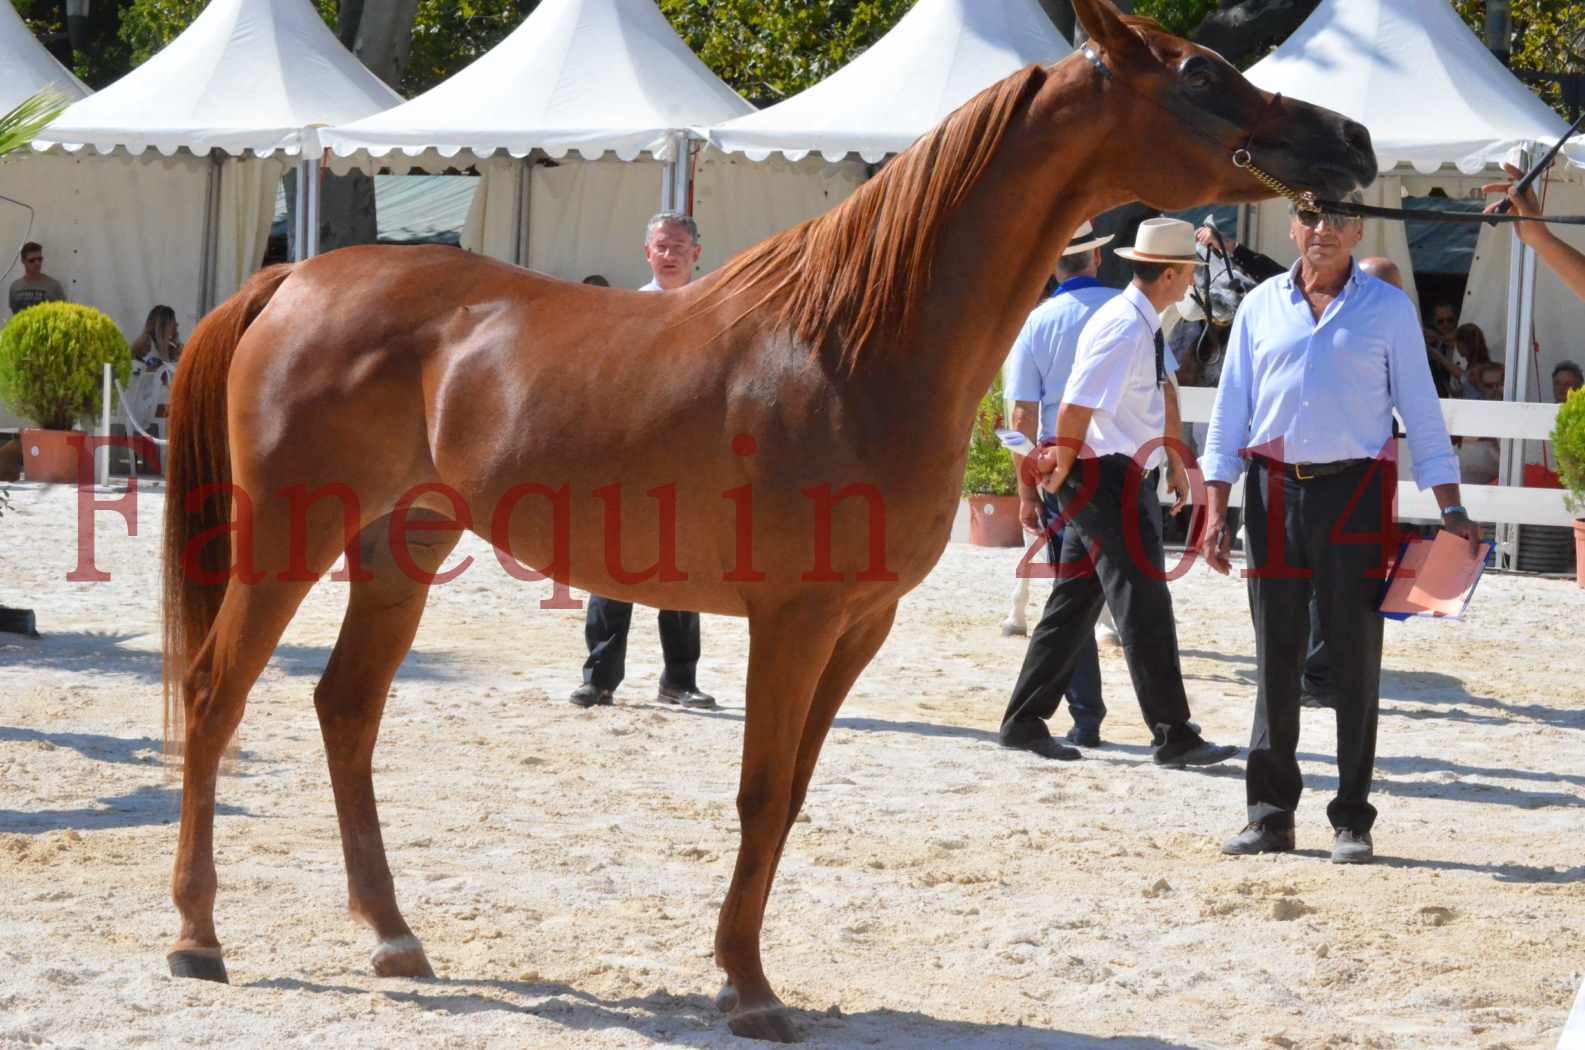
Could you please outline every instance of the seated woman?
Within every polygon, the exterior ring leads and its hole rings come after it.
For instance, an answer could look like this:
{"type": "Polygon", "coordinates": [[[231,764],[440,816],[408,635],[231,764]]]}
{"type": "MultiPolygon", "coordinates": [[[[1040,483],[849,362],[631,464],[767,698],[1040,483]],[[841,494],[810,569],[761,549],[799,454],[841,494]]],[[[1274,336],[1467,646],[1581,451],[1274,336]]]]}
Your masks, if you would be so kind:
{"type": "Polygon", "coordinates": [[[157,305],[149,312],[143,332],[132,342],[130,348],[133,359],[131,377],[126,390],[126,409],[137,427],[163,438],[163,421],[169,400],[171,379],[182,347],[179,337],[179,329],[174,309],[165,305],[157,305]]]}
{"type": "Polygon", "coordinates": [[[1483,397],[1472,375],[1482,366],[1493,363],[1483,331],[1478,325],[1467,323],[1457,327],[1454,340],[1454,359],[1462,374],[1458,386],[1458,396],[1468,399],[1480,399],[1483,397]]]}

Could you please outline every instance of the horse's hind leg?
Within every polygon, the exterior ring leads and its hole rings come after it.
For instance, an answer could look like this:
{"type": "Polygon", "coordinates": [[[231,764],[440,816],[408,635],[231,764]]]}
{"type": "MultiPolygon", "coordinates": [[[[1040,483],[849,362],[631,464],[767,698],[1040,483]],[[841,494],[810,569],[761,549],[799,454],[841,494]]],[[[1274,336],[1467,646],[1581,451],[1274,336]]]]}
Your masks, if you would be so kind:
{"type": "Polygon", "coordinates": [[[183,788],[177,856],[172,878],[172,896],[181,920],[179,937],[167,957],[172,975],[225,982],[227,977],[213,919],[217,882],[212,846],[217,776],[222,754],[242,718],[246,697],[311,584],[268,579],[252,584],[232,580],[226,590],[218,616],[182,682],[185,717],[183,752],[183,788]]]}
{"type": "MultiPolygon", "coordinates": [[[[347,871],[349,911],[374,929],[379,942],[370,962],[378,976],[433,977],[433,972],[421,946],[399,911],[381,834],[372,782],[372,756],[389,687],[415,635],[427,597],[429,576],[438,568],[457,541],[455,533],[424,531],[406,541],[412,561],[404,566],[394,558],[390,544],[389,518],[365,527],[359,539],[360,560],[371,579],[353,581],[345,619],[325,673],[315,691],[315,702],[325,743],[347,871]]],[[[416,511],[408,517],[416,527],[426,515],[416,511]]]]}

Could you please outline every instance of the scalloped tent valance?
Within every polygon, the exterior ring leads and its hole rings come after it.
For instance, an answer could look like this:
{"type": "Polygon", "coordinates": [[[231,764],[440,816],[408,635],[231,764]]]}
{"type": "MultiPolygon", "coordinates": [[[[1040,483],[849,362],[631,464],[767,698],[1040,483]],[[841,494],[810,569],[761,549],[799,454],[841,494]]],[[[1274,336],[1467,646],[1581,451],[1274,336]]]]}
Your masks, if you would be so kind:
{"type": "Polygon", "coordinates": [[[232,155],[317,152],[314,127],[358,119],[400,103],[400,97],[353,57],[327,28],[309,0],[213,0],[192,24],[165,48],[111,86],[74,104],[34,142],[35,149],[60,148],[73,153],[90,147],[101,154],[121,150],[137,155],[150,148],[168,156],[182,150],[202,155],[216,148],[232,155]]]}
{"type": "Polygon", "coordinates": [[[796,162],[816,151],[833,163],[854,152],[872,164],[905,149],[978,92],[1030,64],[1055,62],[1074,50],[1035,0],[922,0],[877,44],[818,84],[765,110],[699,131],[716,148],[762,160],[777,152],[796,162]]]}
{"type": "MultiPolygon", "coordinates": [[[[1325,105],[1365,124],[1371,132],[1382,173],[1406,163],[1425,175],[1451,164],[1467,175],[1510,158],[1515,150],[1536,142],[1551,144],[1566,131],[1568,125],[1497,61],[1445,0],[1325,0],[1289,39],[1248,71],[1247,77],[1261,88],[1325,105]]],[[[1578,139],[1567,148],[1572,161],[1585,161],[1585,146],[1578,139]]]]}
{"type": "Polygon", "coordinates": [[[538,149],[556,158],[574,151],[591,160],[610,152],[627,161],[646,153],[666,156],[668,137],[691,126],[723,121],[752,111],[752,107],[708,70],[677,35],[651,0],[544,0],[530,17],[495,48],[429,92],[376,116],[321,130],[320,142],[340,158],[362,153],[379,159],[397,151],[412,158],[433,149],[448,157],[465,150],[484,158],[501,151],[519,159],[538,149]]]}

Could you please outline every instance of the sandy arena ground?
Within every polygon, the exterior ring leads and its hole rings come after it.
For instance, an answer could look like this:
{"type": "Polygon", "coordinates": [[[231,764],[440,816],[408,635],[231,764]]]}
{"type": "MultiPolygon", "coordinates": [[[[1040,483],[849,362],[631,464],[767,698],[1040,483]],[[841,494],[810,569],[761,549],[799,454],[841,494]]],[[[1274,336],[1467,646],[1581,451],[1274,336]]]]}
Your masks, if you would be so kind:
{"type": "MultiPolygon", "coordinates": [[[[1228,860],[1215,847],[1242,824],[1242,761],[1210,774],[1155,769],[1121,658],[1105,659],[1109,747],[1061,766],[997,749],[992,734],[1024,646],[996,630],[1015,553],[952,545],[928,581],[904,601],[896,628],[840,716],[780,873],[765,932],[767,970],[817,1046],[1039,1048],[1552,1048],[1585,968],[1585,864],[1579,831],[1585,799],[1585,698],[1578,684],[1585,594],[1569,582],[1489,577],[1467,622],[1389,625],[1378,779],[1377,865],[1332,867],[1323,805],[1335,778],[1329,720],[1311,716],[1301,746],[1308,788],[1296,856],[1228,860]]],[[[76,550],[74,491],[16,485],[4,520],[0,603],[35,607],[45,638],[0,637],[0,1046],[739,1047],[714,1011],[710,939],[733,859],[746,630],[743,621],[707,618],[701,683],[724,700],[720,714],[684,714],[653,703],[659,649],[651,616],[635,617],[631,679],[614,708],[585,713],[563,702],[582,660],[581,613],[538,611],[542,587],[508,580],[479,540],[464,541],[477,564],[437,592],[389,707],[375,773],[402,906],[442,977],[437,981],[376,980],[366,965],[373,937],[345,916],[342,858],[311,692],[339,627],[344,595],[327,583],[313,593],[250,699],[238,773],[220,783],[218,923],[234,984],[172,981],[162,958],[177,926],[167,889],[179,796],[159,767],[158,492],[142,495],[137,539],[114,514],[98,516],[98,563],[114,573],[109,584],[65,583],[76,550]]],[[[1252,640],[1243,585],[1198,567],[1174,587],[1191,702],[1212,739],[1245,742],[1252,704],[1252,640]]]]}

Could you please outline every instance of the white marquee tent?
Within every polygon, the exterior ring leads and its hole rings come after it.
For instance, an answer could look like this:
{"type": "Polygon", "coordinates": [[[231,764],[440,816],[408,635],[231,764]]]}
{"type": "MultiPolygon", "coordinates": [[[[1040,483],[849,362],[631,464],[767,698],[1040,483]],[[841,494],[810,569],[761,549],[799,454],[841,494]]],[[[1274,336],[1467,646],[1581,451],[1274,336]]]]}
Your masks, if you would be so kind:
{"type": "Polygon", "coordinates": [[[0,113],[8,112],[26,99],[44,88],[53,88],[69,100],[81,99],[90,91],[37,41],[11,4],[0,5],[0,113]]]}
{"type": "Polygon", "coordinates": [[[401,99],[341,46],[308,0],[213,0],[183,34],[117,83],[74,104],[34,142],[35,153],[18,161],[19,192],[38,207],[38,234],[58,278],[69,282],[73,298],[105,310],[129,335],[141,331],[144,315],[156,302],[171,305],[187,329],[203,311],[233,292],[262,260],[278,182],[289,159],[317,153],[314,126],[354,119],[398,103],[401,99]]]}
{"type": "Polygon", "coordinates": [[[1035,0],[920,0],[891,31],[848,65],[801,93],[764,110],[698,131],[711,144],[700,165],[697,214],[706,229],[726,222],[746,192],[732,193],[733,187],[770,187],[769,198],[784,207],[765,214],[768,221],[749,238],[720,244],[720,255],[712,256],[708,242],[705,263],[716,263],[760,239],[820,213],[849,196],[866,178],[865,162],[873,164],[904,150],[978,92],[1029,64],[1056,62],[1073,50],[1035,0]]]}
{"type": "MultiPolygon", "coordinates": [[[[1264,89],[1326,105],[1364,123],[1370,129],[1383,174],[1367,194],[1368,202],[1396,206],[1404,195],[1426,195],[1434,186],[1454,197],[1478,197],[1481,183],[1501,179],[1498,162],[1516,159],[1520,149],[1546,149],[1567,130],[1566,124],[1491,55],[1446,0],[1324,0],[1311,16],[1282,46],[1247,72],[1250,80],[1264,89]]],[[[1460,320],[1481,325],[1496,356],[1522,340],[1516,336],[1526,292],[1511,297],[1509,284],[1535,268],[1511,251],[1514,242],[1508,229],[1482,226],[1460,320]]],[[[1585,307],[1548,277],[1525,286],[1536,294],[1534,332],[1542,348],[1540,361],[1509,369],[1510,398],[1525,399],[1517,384],[1528,378],[1528,394],[1536,396],[1535,372],[1549,373],[1551,363],[1578,353],[1572,340],[1585,324],[1585,307]]],[[[1284,201],[1256,208],[1253,246],[1282,261],[1294,259],[1284,201]]],[[[1411,272],[1407,242],[1401,222],[1370,222],[1361,254],[1386,254],[1411,272]]],[[[1548,211],[1585,212],[1585,197],[1576,174],[1563,174],[1549,192],[1548,211]]],[[[1585,159],[1585,148],[1572,143],[1568,151],[1585,159]]]]}
{"type": "Polygon", "coordinates": [[[419,97],[373,117],[323,130],[321,139],[336,166],[443,168],[477,163],[483,177],[463,240],[463,246],[573,280],[597,271],[618,284],[644,283],[649,277],[639,250],[644,222],[661,206],[685,209],[689,198],[687,128],[748,113],[753,109],[697,59],[650,0],[545,0],[512,34],[470,66],[419,97]]]}
{"type": "MultiPolygon", "coordinates": [[[[80,99],[90,91],[38,43],[10,3],[0,4],[0,113],[8,112],[40,91],[50,87],[68,100],[80,99]]],[[[20,245],[37,232],[37,224],[26,206],[0,200],[0,294],[20,273],[17,256],[20,245]]],[[[22,200],[28,196],[15,175],[17,160],[0,161],[0,194],[22,200]]],[[[0,428],[8,429],[21,426],[23,421],[10,415],[0,405],[0,428]]]]}
{"type": "Polygon", "coordinates": [[[920,0],[888,34],[848,65],[806,91],[764,110],[706,129],[708,140],[715,148],[761,160],[778,151],[795,162],[814,151],[834,162],[853,152],[872,163],[905,149],[978,92],[1029,64],[1055,62],[1073,50],[1035,0],[920,0]]]}

